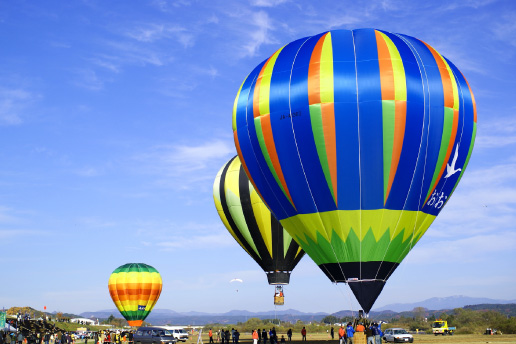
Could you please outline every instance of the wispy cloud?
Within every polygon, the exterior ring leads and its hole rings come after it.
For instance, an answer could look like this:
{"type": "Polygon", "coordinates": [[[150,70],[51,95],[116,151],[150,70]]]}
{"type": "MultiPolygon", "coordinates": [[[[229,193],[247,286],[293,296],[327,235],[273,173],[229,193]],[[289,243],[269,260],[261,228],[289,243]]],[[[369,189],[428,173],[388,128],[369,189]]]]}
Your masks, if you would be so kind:
{"type": "Polygon", "coordinates": [[[192,71],[197,75],[207,75],[211,77],[215,77],[219,75],[219,71],[214,67],[211,65],[210,65],[206,67],[194,66],[192,67],[192,71]]]}
{"type": "Polygon", "coordinates": [[[127,65],[137,64],[143,66],[147,65],[162,66],[174,60],[170,55],[161,52],[152,47],[147,46],[143,46],[134,42],[122,41],[109,41],[105,43],[112,51],[112,53],[116,54],[117,58],[122,64],[127,65]]]}
{"type": "Polygon", "coordinates": [[[112,56],[110,56],[105,54],[101,54],[97,57],[90,58],[87,60],[97,66],[104,68],[110,71],[115,73],[119,73],[120,71],[120,62],[119,58],[112,56]]]}
{"type": "Polygon", "coordinates": [[[0,125],[20,125],[23,121],[22,114],[28,106],[35,102],[40,96],[21,88],[11,88],[11,89],[0,87],[0,125]]]}
{"type": "Polygon", "coordinates": [[[460,1],[449,1],[445,2],[445,5],[440,7],[439,9],[444,12],[446,12],[454,10],[461,8],[468,7],[476,9],[483,7],[495,2],[496,0],[474,0],[464,1],[458,0],[460,1]]]}
{"type": "Polygon", "coordinates": [[[113,227],[113,228],[119,225],[117,222],[96,217],[82,217],[77,219],[78,223],[88,228],[109,228],[113,227]]]}
{"type": "Polygon", "coordinates": [[[75,73],[76,76],[73,82],[76,86],[87,89],[93,91],[99,91],[103,89],[106,82],[113,80],[108,77],[104,78],[100,77],[96,71],[92,69],[83,69],[81,70],[77,70],[75,73]]]}
{"type": "Polygon", "coordinates": [[[157,8],[161,11],[167,13],[176,10],[181,7],[190,6],[192,1],[188,0],[153,0],[152,5],[157,8]]]}
{"type": "MultiPolygon", "coordinates": [[[[475,148],[498,148],[511,145],[516,144],[516,119],[513,115],[509,117],[499,117],[482,124],[477,138],[475,142],[475,148]]],[[[513,108],[512,113],[516,112],[513,108]]]]}
{"type": "Polygon", "coordinates": [[[220,167],[219,165],[222,158],[228,158],[236,153],[230,141],[214,140],[196,145],[164,145],[155,147],[148,152],[136,156],[134,160],[138,161],[140,171],[158,176],[159,183],[164,186],[168,185],[174,187],[184,189],[188,189],[194,184],[212,179],[220,167]]]}
{"type": "Polygon", "coordinates": [[[92,167],[83,167],[85,168],[76,169],[74,172],[76,175],[84,177],[95,177],[99,176],[103,174],[103,171],[98,168],[92,167]]]}
{"type": "Polygon", "coordinates": [[[197,249],[201,249],[211,247],[226,247],[239,246],[232,238],[230,238],[228,233],[219,233],[221,234],[201,235],[194,235],[186,237],[178,236],[165,241],[162,241],[156,244],[160,249],[165,250],[171,250],[184,249],[194,247],[197,249]]]}
{"type": "Polygon", "coordinates": [[[41,231],[34,230],[12,229],[0,229],[0,239],[3,240],[24,237],[32,237],[35,235],[45,235],[48,233],[41,231]]]}
{"type": "Polygon", "coordinates": [[[160,24],[150,23],[148,24],[143,24],[130,30],[126,34],[127,36],[139,42],[152,43],[161,40],[170,39],[174,39],[180,43],[184,47],[189,47],[193,45],[194,41],[194,36],[186,28],[176,25],[160,24]]]}
{"type": "Polygon", "coordinates": [[[413,263],[427,263],[431,261],[433,263],[446,263],[452,261],[458,261],[462,263],[473,262],[484,260],[487,255],[498,254],[505,252],[512,252],[516,244],[516,233],[508,231],[489,235],[484,235],[470,236],[462,239],[454,240],[445,240],[422,246],[417,246],[417,249],[410,252],[409,257],[407,261],[413,263]],[[436,247],[439,247],[438,254],[436,254],[436,247]]]}
{"type": "Polygon", "coordinates": [[[498,19],[495,25],[493,25],[492,29],[494,33],[497,38],[506,42],[509,42],[512,46],[516,46],[516,13],[512,12],[508,12],[504,14],[501,18],[496,18],[498,19]]]}
{"type": "Polygon", "coordinates": [[[441,237],[452,240],[472,236],[491,236],[512,230],[516,221],[516,163],[501,163],[488,167],[466,172],[457,189],[446,206],[425,235],[437,240],[441,237]]]}
{"type": "Polygon", "coordinates": [[[251,3],[252,6],[263,7],[274,7],[290,1],[288,0],[252,0],[251,3]]]}
{"type": "Polygon", "coordinates": [[[248,33],[249,41],[243,46],[244,52],[244,56],[254,56],[257,52],[260,47],[265,44],[273,44],[277,42],[273,37],[271,33],[274,29],[272,22],[272,20],[266,12],[262,11],[259,11],[251,14],[251,20],[250,24],[253,26],[253,31],[248,33]]]}

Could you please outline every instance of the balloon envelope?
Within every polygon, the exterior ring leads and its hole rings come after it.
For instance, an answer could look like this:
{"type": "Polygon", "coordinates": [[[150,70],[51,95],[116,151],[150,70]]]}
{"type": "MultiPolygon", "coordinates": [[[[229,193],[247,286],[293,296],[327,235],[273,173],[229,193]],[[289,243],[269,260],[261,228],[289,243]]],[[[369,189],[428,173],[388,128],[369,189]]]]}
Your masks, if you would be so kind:
{"type": "Polygon", "coordinates": [[[384,286],[385,282],[428,228],[450,197],[464,172],[472,151],[476,130],[476,107],[472,92],[465,78],[452,63],[427,44],[413,37],[371,29],[331,31],[289,43],[255,68],[244,81],[236,97],[233,112],[233,125],[235,144],[245,170],[264,201],[286,229],[332,281],[348,283],[364,310],[368,312],[384,286]]]}
{"type": "Polygon", "coordinates": [[[216,208],[222,221],[230,233],[240,245],[260,266],[266,272],[269,284],[288,284],[291,272],[304,254],[300,247],[284,229],[279,222],[270,212],[257,193],[247,177],[238,157],[235,157],[223,166],[217,175],[214,184],[213,194],[216,208]]]}
{"type": "Polygon", "coordinates": [[[159,298],[162,288],[162,280],[160,274],[156,269],[149,265],[141,263],[129,263],[119,267],[111,274],[108,284],[110,295],[117,308],[128,322],[130,326],[140,326],[151,311],[159,298]]]}

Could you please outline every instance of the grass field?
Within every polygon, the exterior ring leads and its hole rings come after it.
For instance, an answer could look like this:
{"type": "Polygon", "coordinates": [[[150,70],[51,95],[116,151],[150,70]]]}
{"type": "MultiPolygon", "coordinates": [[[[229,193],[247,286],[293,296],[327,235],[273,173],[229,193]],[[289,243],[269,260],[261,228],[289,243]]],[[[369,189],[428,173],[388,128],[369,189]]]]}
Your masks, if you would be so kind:
{"type": "MultiPolygon", "coordinates": [[[[516,334],[504,335],[498,335],[490,336],[478,334],[479,335],[464,335],[442,336],[437,336],[425,334],[414,334],[414,343],[451,344],[489,343],[516,343],[516,334]]],[[[319,334],[308,334],[307,337],[309,344],[338,344],[339,340],[329,340],[327,333],[319,334]]],[[[239,342],[243,344],[252,343],[251,336],[249,333],[243,333],[239,342]]],[[[287,344],[303,344],[299,335],[294,334],[292,342],[287,342],[287,344]]],[[[199,336],[195,334],[191,337],[186,344],[196,344],[199,336]]],[[[202,338],[203,344],[208,344],[209,340],[208,336],[203,334],[202,338]]],[[[277,334],[281,339],[281,332],[277,334]]]]}

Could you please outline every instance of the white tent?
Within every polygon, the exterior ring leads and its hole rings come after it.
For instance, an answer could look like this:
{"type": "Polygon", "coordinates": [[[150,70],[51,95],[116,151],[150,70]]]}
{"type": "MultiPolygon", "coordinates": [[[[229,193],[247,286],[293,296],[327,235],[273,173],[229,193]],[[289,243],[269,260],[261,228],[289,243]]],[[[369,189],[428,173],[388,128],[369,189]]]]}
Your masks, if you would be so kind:
{"type": "Polygon", "coordinates": [[[0,328],[0,330],[2,330],[6,332],[16,332],[17,330],[16,328],[7,323],[6,323],[4,328],[0,328]]]}

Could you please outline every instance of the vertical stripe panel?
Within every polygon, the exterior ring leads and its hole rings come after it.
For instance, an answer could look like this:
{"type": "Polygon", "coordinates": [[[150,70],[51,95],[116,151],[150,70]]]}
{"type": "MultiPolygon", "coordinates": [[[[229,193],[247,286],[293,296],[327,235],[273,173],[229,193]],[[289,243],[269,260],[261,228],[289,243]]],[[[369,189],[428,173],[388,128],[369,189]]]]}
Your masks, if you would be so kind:
{"type": "Polygon", "coordinates": [[[321,51],[320,64],[320,84],[321,82],[320,91],[320,103],[334,103],[334,84],[333,79],[334,79],[332,43],[331,34],[327,33],[323,38],[323,43],[321,51]]]}
{"type": "Polygon", "coordinates": [[[383,126],[381,84],[379,73],[378,55],[375,32],[371,30],[354,30],[357,65],[359,113],[360,168],[361,200],[361,209],[378,209],[383,208],[384,201],[383,174],[383,126]]]}
{"type": "Polygon", "coordinates": [[[336,164],[337,178],[337,190],[338,208],[345,210],[360,209],[359,154],[357,88],[356,79],[354,37],[351,31],[338,30],[332,32],[332,48],[334,60],[334,93],[335,131],[339,133],[336,137],[336,153],[338,157],[336,164]]]}
{"type": "MultiPolygon", "coordinates": [[[[271,112],[270,119],[277,155],[281,165],[286,184],[297,210],[301,213],[311,213],[317,211],[311,195],[299,156],[292,123],[299,120],[303,116],[309,117],[309,113],[300,111],[302,109],[292,107],[289,94],[297,94],[299,86],[295,83],[291,84],[291,72],[300,48],[304,44],[307,39],[305,38],[293,42],[284,47],[277,59],[275,65],[274,72],[272,76],[270,97],[271,101],[270,108],[271,112]]],[[[284,201],[289,202],[287,197],[284,197],[284,201]]]]}

